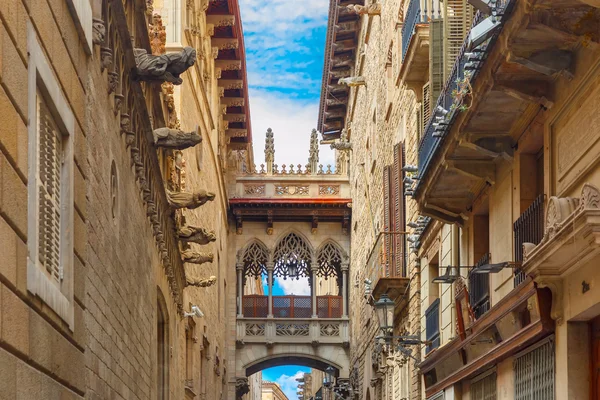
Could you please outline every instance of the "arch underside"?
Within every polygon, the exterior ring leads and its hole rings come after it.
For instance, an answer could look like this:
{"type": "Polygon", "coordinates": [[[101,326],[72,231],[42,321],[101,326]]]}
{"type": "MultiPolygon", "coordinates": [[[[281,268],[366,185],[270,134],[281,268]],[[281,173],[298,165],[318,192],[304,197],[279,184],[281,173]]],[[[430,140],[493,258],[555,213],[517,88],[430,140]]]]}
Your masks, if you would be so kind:
{"type": "Polygon", "coordinates": [[[261,360],[245,368],[246,376],[250,376],[265,369],[279,366],[290,365],[297,365],[317,369],[323,371],[329,366],[333,367],[335,371],[334,375],[339,377],[339,368],[329,361],[323,359],[313,358],[301,355],[280,355],[261,360]]]}

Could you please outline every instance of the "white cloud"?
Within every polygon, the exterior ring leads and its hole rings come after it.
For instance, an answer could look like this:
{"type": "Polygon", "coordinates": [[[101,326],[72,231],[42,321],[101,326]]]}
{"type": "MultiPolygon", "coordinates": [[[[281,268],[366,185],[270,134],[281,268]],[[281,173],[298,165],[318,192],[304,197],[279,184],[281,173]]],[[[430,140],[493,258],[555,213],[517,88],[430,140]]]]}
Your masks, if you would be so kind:
{"type": "MultiPolygon", "coordinates": [[[[280,94],[257,89],[250,89],[250,108],[255,162],[259,167],[264,161],[264,142],[265,132],[269,127],[273,129],[275,141],[275,163],[279,165],[301,164],[303,168],[308,163],[310,136],[312,129],[316,127],[319,105],[318,100],[309,101],[296,99],[285,98],[280,94]]],[[[333,169],[335,163],[334,152],[327,146],[320,146],[320,163],[324,165],[331,164],[333,169]]]]}
{"type": "Polygon", "coordinates": [[[279,286],[283,291],[285,295],[296,295],[303,296],[310,295],[310,288],[308,282],[308,278],[305,277],[297,279],[289,279],[284,280],[283,278],[275,277],[275,284],[279,286]]]}
{"type": "Polygon", "coordinates": [[[290,400],[297,398],[297,389],[299,382],[296,381],[296,379],[303,377],[304,373],[305,372],[299,371],[292,376],[290,376],[283,374],[275,381],[290,400]]]}

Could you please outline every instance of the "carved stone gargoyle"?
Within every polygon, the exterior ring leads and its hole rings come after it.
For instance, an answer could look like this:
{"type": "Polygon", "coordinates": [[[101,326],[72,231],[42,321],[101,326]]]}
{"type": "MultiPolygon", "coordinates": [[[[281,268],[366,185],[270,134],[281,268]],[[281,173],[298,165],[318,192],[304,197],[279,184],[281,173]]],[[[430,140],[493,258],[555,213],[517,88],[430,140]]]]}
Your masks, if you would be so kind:
{"type": "Polygon", "coordinates": [[[197,264],[201,264],[209,262],[213,263],[214,257],[212,252],[205,253],[203,252],[196,252],[189,250],[182,252],[183,262],[197,264]]]}
{"type": "Polygon", "coordinates": [[[209,231],[203,228],[196,227],[190,226],[186,226],[179,229],[178,232],[179,239],[184,242],[191,242],[203,245],[216,241],[216,236],[214,231],[209,231]]]}
{"type": "Polygon", "coordinates": [[[191,280],[193,281],[188,280],[187,283],[188,286],[203,287],[209,287],[214,285],[217,281],[217,280],[216,276],[211,276],[210,278],[205,279],[191,280]]]}
{"type": "Polygon", "coordinates": [[[237,399],[241,399],[245,394],[249,393],[250,389],[248,379],[247,377],[237,377],[236,380],[236,397],[237,399]]]}
{"type": "Polygon", "coordinates": [[[352,146],[348,139],[347,134],[347,130],[343,129],[341,133],[340,138],[330,145],[330,149],[335,149],[340,151],[344,151],[351,150],[352,146]]]}
{"type": "Polygon", "coordinates": [[[106,34],[106,27],[104,22],[102,19],[94,18],[93,17],[92,26],[92,40],[93,44],[99,45],[104,43],[106,34]]]}
{"type": "Polygon", "coordinates": [[[208,201],[213,201],[215,198],[215,194],[204,190],[200,190],[196,193],[182,192],[173,192],[166,190],[167,199],[171,207],[178,209],[183,208],[194,209],[199,207],[203,205],[208,201]]]}
{"type": "Polygon", "coordinates": [[[181,150],[194,146],[202,142],[202,138],[196,131],[184,132],[181,130],[164,127],[153,130],[155,146],[165,148],[181,150]]]}
{"type": "Polygon", "coordinates": [[[145,49],[135,48],[134,52],[136,64],[136,80],[144,81],[170,82],[176,85],[180,85],[183,81],[179,76],[194,64],[196,60],[196,50],[191,47],[185,47],[181,52],[158,55],[148,54],[145,49]]]}
{"type": "Polygon", "coordinates": [[[360,15],[366,14],[370,16],[377,15],[381,14],[381,3],[373,3],[366,5],[355,5],[351,4],[346,6],[347,10],[351,12],[360,15]]]}
{"type": "Polygon", "coordinates": [[[340,85],[346,85],[350,87],[355,87],[362,86],[366,85],[366,81],[364,77],[362,76],[358,76],[354,77],[339,78],[338,83],[340,85]]]}

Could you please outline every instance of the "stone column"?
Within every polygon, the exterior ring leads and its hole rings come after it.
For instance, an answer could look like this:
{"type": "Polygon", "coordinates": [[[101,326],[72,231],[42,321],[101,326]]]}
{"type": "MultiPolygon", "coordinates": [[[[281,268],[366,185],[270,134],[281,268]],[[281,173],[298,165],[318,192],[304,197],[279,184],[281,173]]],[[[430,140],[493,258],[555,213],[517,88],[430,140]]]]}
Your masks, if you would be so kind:
{"type": "Polygon", "coordinates": [[[266,267],[267,267],[268,277],[268,318],[273,318],[273,294],[272,296],[273,290],[273,275],[274,263],[272,262],[267,262],[266,267]]]}
{"type": "Polygon", "coordinates": [[[318,317],[317,310],[317,306],[316,285],[316,268],[315,270],[314,265],[315,264],[311,265],[311,296],[312,314],[312,318],[316,318],[318,317]]]}
{"type": "Polygon", "coordinates": [[[242,304],[244,290],[243,283],[243,273],[244,265],[241,263],[237,263],[236,266],[237,277],[238,287],[238,294],[237,298],[238,308],[238,318],[244,317],[243,316],[243,302],[242,304]]]}
{"type": "Polygon", "coordinates": [[[342,318],[347,318],[348,316],[348,309],[347,305],[348,293],[347,283],[348,279],[347,277],[349,268],[349,264],[342,264],[341,268],[342,276],[342,298],[343,296],[342,303],[342,318]]]}

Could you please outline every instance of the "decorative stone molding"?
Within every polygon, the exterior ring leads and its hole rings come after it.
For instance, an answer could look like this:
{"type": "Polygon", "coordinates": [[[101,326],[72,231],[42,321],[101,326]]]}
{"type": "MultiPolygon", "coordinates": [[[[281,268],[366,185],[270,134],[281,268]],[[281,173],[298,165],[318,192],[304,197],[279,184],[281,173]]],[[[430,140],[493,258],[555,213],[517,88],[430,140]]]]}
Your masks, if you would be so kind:
{"type": "Polygon", "coordinates": [[[215,198],[215,194],[204,190],[200,190],[196,193],[180,192],[172,192],[166,189],[167,199],[171,207],[176,209],[185,208],[190,209],[194,209],[199,207],[203,205],[208,201],[213,201],[215,198]]]}
{"type": "Polygon", "coordinates": [[[244,185],[244,194],[247,195],[251,195],[264,196],[265,194],[265,185],[263,184],[247,184],[249,185],[244,185]]]}
{"type": "Polygon", "coordinates": [[[195,146],[202,141],[202,137],[196,131],[184,132],[178,129],[165,128],[154,129],[153,133],[155,146],[165,148],[180,150],[195,146]]]}
{"type": "Polygon", "coordinates": [[[556,277],[552,278],[543,276],[537,276],[534,280],[539,288],[549,288],[552,294],[551,318],[556,321],[557,325],[562,325],[563,321],[563,285],[562,278],[556,277]]]}
{"type": "Polygon", "coordinates": [[[309,185],[275,185],[275,195],[278,196],[288,195],[307,196],[309,195],[309,185]]]}
{"type": "Polygon", "coordinates": [[[136,64],[136,79],[140,81],[149,81],[170,82],[176,85],[180,85],[183,81],[179,76],[194,64],[196,60],[196,50],[190,47],[185,47],[181,52],[165,54],[158,56],[150,54],[144,49],[135,48],[134,52],[136,64]]]}
{"type": "Polygon", "coordinates": [[[319,185],[319,195],[322,196],[326,196],[339,195],[340,193],[340,185],[319,185]]]}
{"type": "Polygon", "coordinates": [[[186,226],[178,229],[178,236],[180,240],[186,243],[191,242],[198,244],[203,245],[216,241],[216,236],[214,231],[209,231],[203,228],[190,226],[186,226]]]}

